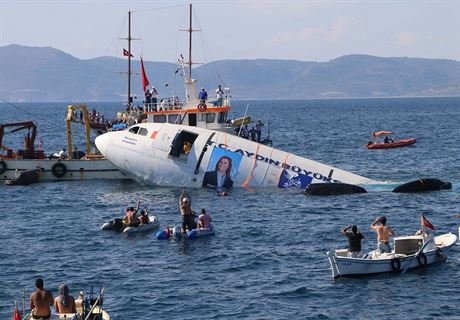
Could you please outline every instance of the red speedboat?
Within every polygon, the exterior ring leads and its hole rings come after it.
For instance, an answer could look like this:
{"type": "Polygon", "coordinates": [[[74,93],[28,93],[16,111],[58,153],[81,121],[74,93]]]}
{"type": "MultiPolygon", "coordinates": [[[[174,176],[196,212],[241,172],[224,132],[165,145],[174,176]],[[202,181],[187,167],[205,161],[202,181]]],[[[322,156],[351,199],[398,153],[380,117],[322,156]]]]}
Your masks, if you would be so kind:
{"type": "Polygon", "coordinates": [[[378,140],[370,141],[369,141],[365,148],[372,149],[384,149],[391,148],[402,147],[414,144],[417,140],[415,138],[403,139],[394,141],[393,139],[389,138],[389,135],[393,134],[392,132],[388,131],[380,131],[372,133],[372,136],[378,140]],[[386,137],[382,140],[378,139],[378,138],[384,136],[386,137]]]}

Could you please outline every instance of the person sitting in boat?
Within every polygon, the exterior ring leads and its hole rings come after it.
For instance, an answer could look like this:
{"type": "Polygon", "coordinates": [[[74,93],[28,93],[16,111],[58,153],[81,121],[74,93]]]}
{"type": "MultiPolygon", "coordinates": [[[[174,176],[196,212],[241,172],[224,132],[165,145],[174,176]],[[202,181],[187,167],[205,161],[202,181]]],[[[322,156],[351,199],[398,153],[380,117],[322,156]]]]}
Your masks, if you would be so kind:
{"type": "Polygon", "coordinates": [[[195,228],[195,216],[192,211],[191,208],[191,200],[185,190],[183,190],[179,199],[179,203],[182,220],[182,233],[185,234],[187,230],[190,231],[195,228]]]}
{"type": "Polygon", "coordinates": [[[201,87],[201,92],[200,90],[199,97],[200,103],[205,103],[208,97],[207,93],[204,88],[205,87],[201,87]]]}
{"type": "Polygon", "coordinates": [[[147,207],[144,207],[144,210],[141,211],[140,216],[138,219],[139,219],[139,223],[142,225],[143,224],[148,224],[149,222],[149,218],[148,214],[147,207]]]}
{"type": "Polygon", "coordinates": [[[249,130],[250,140],[255,142],[256,140],[257,131],[256,131],[254,127],[252,127],[251,130],[249,130]]]}
{"type": "Polygon", "coordinates": [[[201,210],[201,212],[198,218],[198,223],[197,225],[199,229],[206,229],[210,227],[212,219],[210,214],[206,213],[206,211],[203,207],[201,210]]]}
{"type": "Polygon", "coordinates": [[[358,258],[361,257],[361,240],[365,238],[364,237],[358,230],[356,225],[349,225],[349,226],[341,230],[341,233],[348,238],[349,245],[348,250],[348,257],[354,258],[358,258]],[[351,232],[347,230],[351,228],[351,232]]]}
{"type": "Polygon", "coordinates": [[[33,319],[49,319],[51,315],[51,311],[50,306],[53,305],[53,297],[51,292],[44,289],[44,284],[42,278],[36,278],[35,284],[37,289],[31,294],[30,299],[30,306],[31,314],[33,319]]]}
{"type": "Polygon", "coordinates": [[[128,226],[132,226],[136,227],[139,225],[139,221],[136,215],[139,209],[140,205],[140,201],[138,201],[137,206],[136,208],[132,207],[127,207],[126,212],[125,210],[126,213],[125,217],[123,219],[124,224],[128,226]]]}
{"type": "Polygon", "coordinates": [[[76,313],[76,309],[75,300],[73,296],[69,295],[69,289],[67,285],[62,283],[59,287],[58,292],[59,295],[54,299],[54,306],[56,313],[76,313]]]}
{"type": "Polygon", "coordinates": [[[377,249],[380,253],[389,253],[391,252],[391,248],[389,240],[390,236],[395,234],[393,230],[385,224],[387,223],[386,217],[382,217],[377,217],[371,225],[370,227],[371,229],[376,231],[378,240],[377,249]]]}

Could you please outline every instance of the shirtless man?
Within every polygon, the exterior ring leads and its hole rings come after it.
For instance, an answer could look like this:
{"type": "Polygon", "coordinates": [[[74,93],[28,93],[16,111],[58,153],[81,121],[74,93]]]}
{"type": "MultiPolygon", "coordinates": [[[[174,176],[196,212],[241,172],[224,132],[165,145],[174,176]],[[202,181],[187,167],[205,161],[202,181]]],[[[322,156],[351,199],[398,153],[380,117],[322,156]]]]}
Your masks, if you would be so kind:
{"type": "Polygon", "coordinates": [[[377,233],[378,241],[377,250],[381,252],[379,253],[391,252],[391,249],[389,241],[390,235],[394,235],[394,232],[390,227],[386,226],[386,217],[379,217],[375,219],[375,221],[371,224],[370,228],[376,231],[377,233]]]}
{"type": "Polygon", "coordinates": [[[191,209],[191,199],[190,197],[185,190],[183,190],[179,198],[179,205],[182,218],[182,233],[185,234],[187,228],[190,232],[195,226],[195,220],[194,222],[195,217],[191,209]]]}
{"type": "Polygon", "coordinates": [[[59,294],[55,299],[54,302],[54,306],[56,313],[76,313],[76,309],[75,300],[73,296],[69,295],[69,289],[67,285],[62,283],[58,290],[59,294]]]}
{"type": "Polygon", "coordinates": [[[51,311],[50,306],[53,305],[53,297],[50,291],[45,290],[43,287],[44,286],[43,281],[40,277],[35,282],[37,290],[31,294],[30,299],[30,308],[33,319],[49,319],[51,315],[51,311]]]}

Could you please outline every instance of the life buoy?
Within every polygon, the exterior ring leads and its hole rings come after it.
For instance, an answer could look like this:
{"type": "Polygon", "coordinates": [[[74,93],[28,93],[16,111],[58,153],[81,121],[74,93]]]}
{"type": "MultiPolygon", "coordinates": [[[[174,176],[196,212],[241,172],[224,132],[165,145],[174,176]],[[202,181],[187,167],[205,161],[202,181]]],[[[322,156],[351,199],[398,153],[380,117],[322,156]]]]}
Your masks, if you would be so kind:
{"type": "Polygon", "coordinates": [[[426,255],[422,252],[417,256],[417,259],[419,266],[423,266],[422,267],[427,265],[427,259],[426,255]]]}
{"type": "Polygon", "coordinates": [[[0,162],[0,174],[2,174],[6,172],[7,168],[7,167],[6,163],[2,160],[0,162]]]}
{"type": "Polygon", "coordinates": [[[207,107],[205,103],[200,103],[197,108],[198,108],[199,111],[202,112],[206,111],[207,107]]]}
{"type": "Polygon", "coordinates": [[[391,266],[393,271],[399,271],[401,267],[401,262],[399,258],[393,258],[391,261],[391,266]]]}
{"type": "Polygon", "coordinates": [[[62,163],[59,162],[53,165],[51,170],[53,175],[58,178],[61,178],[66,174],[67,170],[66,166],[62,163]]]}

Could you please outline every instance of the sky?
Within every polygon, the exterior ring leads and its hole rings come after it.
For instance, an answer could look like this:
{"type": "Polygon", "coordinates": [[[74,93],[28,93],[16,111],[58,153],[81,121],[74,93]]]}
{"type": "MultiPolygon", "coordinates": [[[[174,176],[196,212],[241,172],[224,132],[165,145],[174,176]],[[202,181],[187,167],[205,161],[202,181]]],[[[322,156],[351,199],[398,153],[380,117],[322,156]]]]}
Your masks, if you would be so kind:
{"type": "Polygon", "coordinates": [[[133,41],[131,51],[137,60],[141,54],[148,61],[175,62],[181,53],[188,58],[188,34],[179,30],[189,28],[189,3],[193,4],[193,28],[201,30],[193,33],[193,61],[199,63],[228,59],[291,59],[303,61],[327,61],[349,54],[367,54],[382,57],[410,57],[460,60],[460,0],[368,0],[362,1],[340,0],[323,1],[295,0],[226,0],[202,1],[80,0],[0,0],[0,46],[12,44],[56,48],[81,59],[87,59],[103,56],[122,57],[122,50],[127,47],[127,41],[118,38],[126,38],[128,33],[128,11],[132,11],[132,37],[140,39],[133,41]]]}

